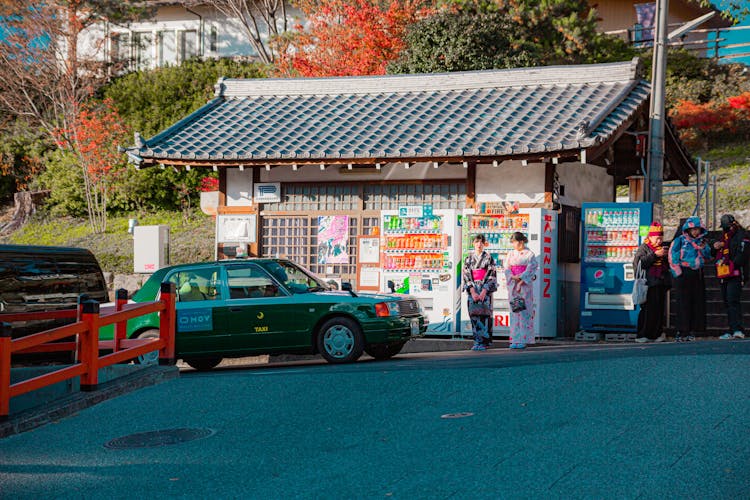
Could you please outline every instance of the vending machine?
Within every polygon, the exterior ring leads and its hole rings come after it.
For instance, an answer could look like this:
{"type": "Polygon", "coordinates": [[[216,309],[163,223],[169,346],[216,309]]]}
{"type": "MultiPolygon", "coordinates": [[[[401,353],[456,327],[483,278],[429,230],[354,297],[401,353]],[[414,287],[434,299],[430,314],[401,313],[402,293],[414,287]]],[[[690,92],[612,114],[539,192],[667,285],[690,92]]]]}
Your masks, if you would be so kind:
{"type": "Polygon", "coordinates": [[[635,274],[632,264],[635,252],[646,236],[652,220],[652,203],[584,203],[582,207],[582,240],[580,329],[584,331],[601,332],[636,332],[638,312],[634,306],[631,296],[635,274]]]}
{"type": "MultiPolygon", "coordinates": [[[[509,336],[509,326],[510,310],[504,272],[504,266],[507,254],[512,248],[510,241],[511,234],[518,231],[524,234],[528,240],[527,247],[536,254],[539,266],[537,277],[533,282],[535,315],[534,327],[536,337],[555,337],[557,333],[557,239],[558,213],[554,210],[531,208],[508,211],[503,203],[478,203],[476,210],[466,210],[463,219],[463,250],[461,262],[473,249],[473,237],[479,233],[484,234],[488,243],[486,249],[493,257],[497,266],[498,288],[493,297],[493,337],[509,336]]],[[[462,337],[471,335],[471,324],[468,313],[465,292],[461,300],[461,310],[460,321],[462,337]]]]}
{"type": "Polygon", "coordinates": [[[418,299],[430,323],[426,335],[454,335],[457,328],[457,317],[460,295],[460,271],[459,267],[461,238],[457,210],[433,210],[430,205],[400,207],[397,211],[381,211],[381,260],[380,265],[382,270],[381,291],[408,294],[418,299]]]}

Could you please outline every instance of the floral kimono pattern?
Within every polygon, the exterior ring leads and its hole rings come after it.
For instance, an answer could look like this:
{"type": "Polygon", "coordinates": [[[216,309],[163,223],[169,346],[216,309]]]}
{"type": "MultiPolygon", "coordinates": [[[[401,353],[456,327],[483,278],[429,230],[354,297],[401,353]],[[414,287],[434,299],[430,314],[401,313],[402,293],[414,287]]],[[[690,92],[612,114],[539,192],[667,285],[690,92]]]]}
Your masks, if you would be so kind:
{"type": "Polygon", "coordinates": [[[510,343],[531,344],[535,343],[534,328],[534,318],[535,314],[533,290],[533,281],[536,276],[538,265],[535,254],[529,248],[521,251],[511,250],[507,255],[504,272],[510,301],[517,297],[521,297],[525,301],[526,309],[515,313],[510,311],[510,343]],[[521,280],[518,284],[510,278],[515,275],[520,275],[521,280]]]}
{"type": "Polygon", "coordinates": [[[491,343],[493,320],[491,312],[493,305],[492,295],[497,289],[496,265],[491,255],[484,251],[479,255],[472,251],[464,261],[462,269],[463,290],[467,291],[467,305],[470,312],[470,317],[475,344],[487,346],[491,343]],[[474,304],[470,291],[473,287],[477,293],[481,293],[482,289],[486,290],[486,296],[483,302],[490,314],[475,315],[471,314],[474,304]]]}

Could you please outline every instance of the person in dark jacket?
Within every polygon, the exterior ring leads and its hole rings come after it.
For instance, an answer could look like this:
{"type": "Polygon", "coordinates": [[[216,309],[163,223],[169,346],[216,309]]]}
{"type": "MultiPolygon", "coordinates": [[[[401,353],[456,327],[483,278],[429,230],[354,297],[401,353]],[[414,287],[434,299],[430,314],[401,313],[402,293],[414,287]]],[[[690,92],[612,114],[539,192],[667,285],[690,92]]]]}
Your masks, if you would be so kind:
{"type": "Polygon", "coordinates": [[[745,338],[742,321],[741,295],[743,286],[748,280],[750,273],[750,266],[748,262],[750,254],[750,236],[731,214],[724,214],[719,221],[723,231],[722,239],[713,244],[716,259],[717,275],[720,280],[722,296],[728,317],[729,331],[719,337],[722,339],[745,338]]]}
{"type": "Polygon", "coordinates": [[[675,337],[675,342],[694,341],[696,333],[704,333],[706,326],[704,264],[711,258],[711,246],[704,240],[707,232],[702,225],[699,217],[693,216],[688,218],[682,228],[682,233],[673,240],[669,250],[669,263],[672,274],[677,305],[676,318],[677,331],[675,337]]]}
{"type": "Polygon", "coordinates": [[[648,287],[646,302],[640,306],[640,310],[638,318],[638,331],[635,342],[644,343],[649,341],[660,342],[666,341],[666,335],[662,332],[664,321],[664,316],[667,290],[671,287],[671,277],[668,260],[667,250],[663,245],[663,228],[659,222],[654,222],[650,227],[647,237],[644,242],[635,253],[633,265],[636,270],[640,267],[645,273],[648,287]]]}

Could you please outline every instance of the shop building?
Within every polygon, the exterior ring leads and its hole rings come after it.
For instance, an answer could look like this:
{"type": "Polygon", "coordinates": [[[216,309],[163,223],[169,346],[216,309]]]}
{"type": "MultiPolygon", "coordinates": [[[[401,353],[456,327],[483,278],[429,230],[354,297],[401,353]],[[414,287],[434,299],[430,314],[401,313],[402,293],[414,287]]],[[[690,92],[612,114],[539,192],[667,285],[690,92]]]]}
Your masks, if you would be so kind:
{"type": "MultiPolygon", "coordinates": [[[[217,259],[245,255],[288,257],[322,276],[353,283],[357,290],[362,236],[380,236],[379,288],[388,281],[385,271],[384,212],[425,208],[431,212],[452,211],[457,225],[472,211],[506,202],[522,212],[539,209],[555,212],[555,284],[557,308],[555,335],[569,334],[576,329],[580,272],[580,207],[583,202],[614,200],[616,186],[637,180],[645,163],[643,141],[647,135],[650,86],[643,78],[638,60],[619,63],[434,74],[336,78],[219,80],[213,100],[147,141],[136,135],[136,145],[126,151],[137,167],[212,168],[220,173],[217,225],[217,259]],[[320,258],[320,221],[345,221],[345,244],[335,259],[320,258]]],[[[670,127],[667,131],[665,178],[686,181],[695,168],[670,127]]],[[[455,273],[461,253],[458,232],[446,243],[453,254],[444,253],[442,265],[455,273]]],[[[419,260],[434,265],[433,255],[419,260]]]]}

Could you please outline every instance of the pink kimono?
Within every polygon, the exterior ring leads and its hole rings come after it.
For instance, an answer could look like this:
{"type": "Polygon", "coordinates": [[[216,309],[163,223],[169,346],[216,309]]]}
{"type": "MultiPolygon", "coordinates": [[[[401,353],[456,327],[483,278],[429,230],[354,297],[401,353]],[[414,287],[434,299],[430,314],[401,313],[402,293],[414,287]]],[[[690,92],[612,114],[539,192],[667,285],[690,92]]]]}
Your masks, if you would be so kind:
{"type": "Polygon", "coordinates": [[[521,251],[511,250],[507,255],[504,265],[504,270],[509,297],[509,301],[519,296],[525,300],[526,309],[516,313],[510,311],[510,343],[529,344],[535,343],[534,328],[534,300],[532,284],[537,272],[538,266],[536,257],[532,251],[528,249],[521,251]],[[520,275],[521,282],[517,283],[510,278],[514,275],[520,275]]]}

